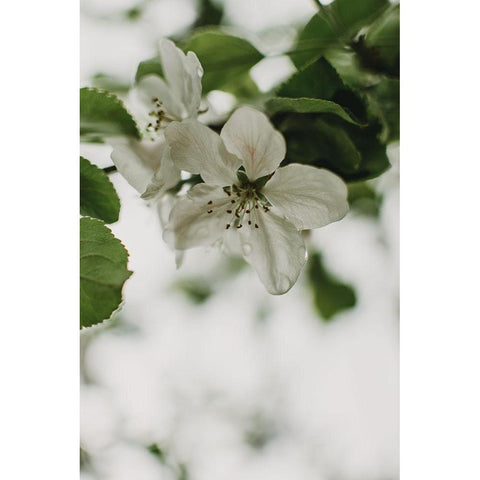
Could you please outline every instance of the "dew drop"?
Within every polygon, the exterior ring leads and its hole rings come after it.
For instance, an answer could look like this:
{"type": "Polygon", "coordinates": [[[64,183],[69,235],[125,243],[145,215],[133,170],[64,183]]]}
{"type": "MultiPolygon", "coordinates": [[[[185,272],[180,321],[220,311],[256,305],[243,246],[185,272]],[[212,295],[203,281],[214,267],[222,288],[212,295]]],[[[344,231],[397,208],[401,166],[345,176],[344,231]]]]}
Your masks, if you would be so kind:
{"type": "Polygon", "coordinates": [[[287,276],[283,274],[279,274],[279,275],[276,282],[276,288],[279,293],[284,293],[289,289],[291,285],[291,281],[290,280],[287,276]]]}
{"type": "Polygon", "coordinates": [[[245,244],[242,244],[242,250],[244,254],[245,255],[247,256],[251,254],[252,250],[252,248],[251,244],[247,243],[243,243],[245,244]]]}

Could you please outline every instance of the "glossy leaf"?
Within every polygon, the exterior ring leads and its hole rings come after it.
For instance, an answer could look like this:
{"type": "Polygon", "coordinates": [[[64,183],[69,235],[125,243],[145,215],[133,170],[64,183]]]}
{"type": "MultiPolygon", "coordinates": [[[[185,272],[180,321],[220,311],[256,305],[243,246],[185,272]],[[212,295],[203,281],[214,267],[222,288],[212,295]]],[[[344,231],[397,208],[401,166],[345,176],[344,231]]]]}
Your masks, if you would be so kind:
{"type": "Polygon", "coordinates": [[[292,60],[296,66],[300,67],[333,49],[351,42],[361,27],[368,25],[385,11],[389,4],[388,0],[336,0],[330,4],[325,6],[316,14],[310,20],[299,34],[295,51],[291,55],[292,60]]]}
{"type": "Polygon", "coordinates": [[[362,125],[358,122],[347,113],[344,108],[334,102],[327,100],[312,98],[293,98],[277,97],[269,100],[266,105],[268,111],[271,114],[282,112],[309,113],[325,113],[337,115],[337,116],[350,123],[362,125]]]}
{"type": "Polygon", "coordinates": [[[227,34],[217,29],[202,29],[193,34],[193,35],[184,46],[184,52],[191,51],[195,52],[203,67],[204,73],[202,80],[203,91],[207,92],[215,89],[229,91],[236,86],[235,83],[240,78],[244,78],[245,74],[248,74],[249,70],[264,57],[251,43],[244,39],[227,34]]]}
{"type": "Polygon", "coordinates": [[[325,58],[321,57],[294,74],[284,83],[280,87],[277,93],[277,97],[302,98],[314,98],[328,100],[338,104],[360,123],[366,122],[366,107],[362,98],[350,88],[345,85],[335,69],[325,58]]]}
{"type": "Polygon", "coordinates": [[[80,324],[82,328],[97,324],[109,318],[114,310],[118,308],[122,298],[122,288],[124,283],[133,273],[127,269],[128,253],[124,246],[100,220],[85,217],[80,219],[80,324]]]}
{"type": "Polygon", "coordinates": [[[115,95],[98,89],[85,87],[80,90],[80,132],[82,140],[90,138],[101,138],[106,136],[125,135],[139,139],[140,135],[136,124],[132,117],[123,104],[115,95]]]}
{"type": "Polygon", "coordinates": [[[117,222],[120,210],[120,200],[113,185],[107,175],[103,170],[92,164],[86,158],[80,157],[80,211],[81,215],[97,218],[102,220],[107,224],[117,222]]]}

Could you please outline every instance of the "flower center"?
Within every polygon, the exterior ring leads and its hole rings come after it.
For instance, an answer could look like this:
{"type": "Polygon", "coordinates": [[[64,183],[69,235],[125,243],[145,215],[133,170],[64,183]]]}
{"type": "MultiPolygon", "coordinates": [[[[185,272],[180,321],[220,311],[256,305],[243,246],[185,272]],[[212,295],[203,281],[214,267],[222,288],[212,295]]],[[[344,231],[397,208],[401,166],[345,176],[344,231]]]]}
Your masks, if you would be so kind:
{"type": "Polygon", "coordinates": [[[264,196],[260,194],[256,186],[250,185],[241,185],[239,186],[235,184],[229,187],[224,187],[223,190],[227,198],[219,202],[217,206],[212,199],[207,204],[207,214],[212,214],[216,211],[226,213],[228,221],[225,226],[225,230],[234,227],[238,229],[245,227],[260,229],[258,218],[259,209],[263,209],[265,213],[269,212],[271,206],[264,196]]]}
{"type": "Polygon", "coordinates": [[[149,117],[151,117],[152,121],[148,123],[146,129],[148,133],[155,134],[163,127],[165,127],[171,122],[175,119],[171,117],[165,109],[162,103],[157,97],[152,98],[153,110],[148,113],[149,117]]]}

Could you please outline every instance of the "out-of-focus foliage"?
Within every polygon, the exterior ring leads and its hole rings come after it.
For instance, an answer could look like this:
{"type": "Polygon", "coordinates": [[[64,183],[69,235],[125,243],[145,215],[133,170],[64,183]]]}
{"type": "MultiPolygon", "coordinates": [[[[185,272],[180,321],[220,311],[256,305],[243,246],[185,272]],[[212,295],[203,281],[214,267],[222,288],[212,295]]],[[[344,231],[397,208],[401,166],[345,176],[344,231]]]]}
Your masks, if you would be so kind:
{"type": "Polygon", "coordinates": [[[331,273],[326,270],[320,253],[317,252],[310,256],[308,264],[308,275],[313,296],[313,300],[316,311],[323,320],[328,321],[332,319],[337,313],[355,306],[356,300],[355,292],[352,287],[339,281],[331,273]]]}
{"type": "Polygon", "coordinates": [[[214,90],[223,90],[242,98],[255,96],[259,92],[248,71],[265,57],[249,42],[242,38],[228,34],[218,29],[208,28],[210,29],[200,29],[193,33],[184,46],[184,51],[191,51],[195,52],[203,67],[204,73],[202,80],[202,86],[204,93],[214,90]]]}
{"type": "Polygon", "coordinates": [[[88,327],[99,323],[108,318],[121,302],[123,284],[133,273],[127,269],[128,253],[124,246],[100,220],[86,217],[80,219],[80,327],[88,327]]]}
{"type": "Polygon", "coordinates": [[[382,196],[376,192],[374,188],[366,182],[355,182],[348,185],[348,200],[351,210],[358,213],[376,218],[378,217],[382,200],[382,196]]]}
{"type": "Polygon", "coordinates": [[[211,0],[199,0],[199,11],[197,19],[195,22],[194,27],[195,28],[207,26],[216,26],[220,24],[223,17],[223,9],[221,5],[217,4],[211,0]]]}
{"type": "Polygon", "coordinates": [[[116,222],[118,220],[120,209],[120,200],[113,185],[104,171],[91,163],[86,159],[80,156],[80,211],[81,215],[88,216],[100,219],[108,224],[116,222]]]}
{"type": "Polygon", "coordinates": [[[116,96],[111,93],[93,88],[82,88],[80,91],[80,134],[83,140],[103,138],[107,136],[124,135],[139,139],[140,135],[136,124],[132,116],[128,113],[123,104],[116,96]]]}

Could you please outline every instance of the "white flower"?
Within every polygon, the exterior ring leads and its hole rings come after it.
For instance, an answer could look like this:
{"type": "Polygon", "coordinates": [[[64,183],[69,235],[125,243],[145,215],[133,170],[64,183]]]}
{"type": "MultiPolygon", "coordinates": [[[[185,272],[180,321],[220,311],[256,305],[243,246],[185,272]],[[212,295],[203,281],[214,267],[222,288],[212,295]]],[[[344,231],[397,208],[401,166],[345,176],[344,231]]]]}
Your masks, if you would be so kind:
{"type": "Polygon", "coordinates": [[[141,140],[112,138],[108,141],[113,147],[111,157],[117,169],[128,182],[146,199],[157,198],[176,185],[180,179],[180,172],[170,160],[168,149],[165,143],[163,133],[164,127],[174,120],[178,121],[197,117],[201,99],[201,78],[203,71],[200,63],[194,52],[188,52],[186,55],[169,40],[163,38],[158,46],[164,78],[154,75],[149,75],[142,78],[132,92],[132,97],[128,100],[129,109],[135,114],[137,121],[150,139],[141,140]]]}
{"type": "Polygon", "coordinates": [[[111,157],[119,173],[127,180],[129,184],[139,192],[144,199],[149,199],[162,196],[167,190],[174,187],[180,179],[180,172],[170,159],[168,144],[162,139],[154,141],[148,140],[137,140],[129,138],[112,138],[107,140],[113,147],[111,157]]]}
{"type": "Polygon", "coordinates": [[[194,186],[172,209],[167,236],[171,236],[176,249],[183,250],[196,246],[213,244],[232,231],[239,236],[243,256],[255,269],[268,291],[273,294],[283,294],[293,286],[306,260],[306,251],[300,230],[318,228],[343,218],[348,210],[346,185],[338,176],[326,170],[299,164],[292,164],[278,168],[286,153],[286,146],[283,136],[275,130],[265,115],[249,107],[243,107],[235,111],[223,127],[220,136],[196,120],[171,123],[165,132],[172,160],[178,168],[201,175],[205,183],[194,186]]]}
{"type": "Polygon", "coordinates": [[[154,139],[170,121],[180,121],[190,118],[197,118],[201,100],[202,87],[201,80],[203,69],[195,53],[191,52],[185,54],[170,40],[162,39],[159,44],[159,54],[162,66],[163,78],[153,74],[142,77],[132,91],[130,101],[134,106],[137,99],[138,105],[133,107],[140,121],[142,127],[145,127],[154,139]]]}

